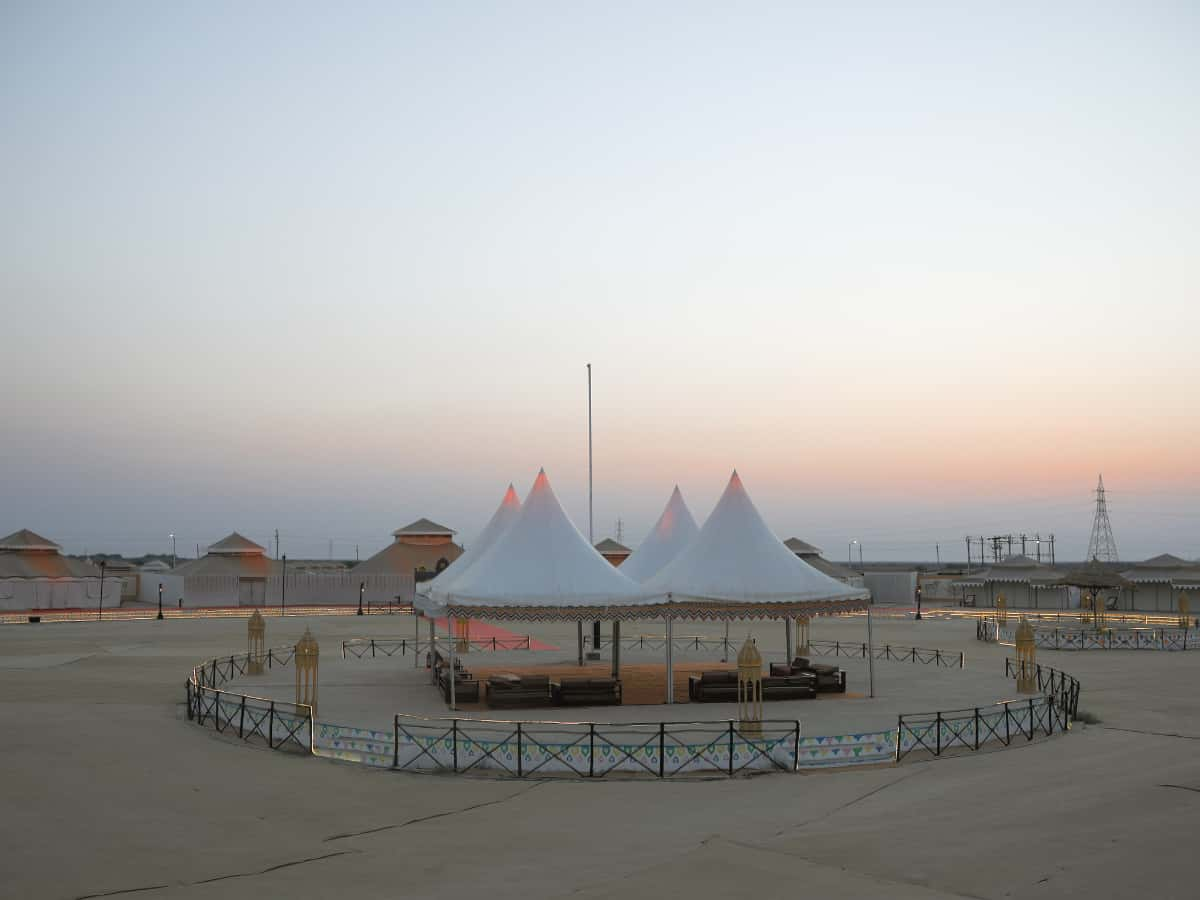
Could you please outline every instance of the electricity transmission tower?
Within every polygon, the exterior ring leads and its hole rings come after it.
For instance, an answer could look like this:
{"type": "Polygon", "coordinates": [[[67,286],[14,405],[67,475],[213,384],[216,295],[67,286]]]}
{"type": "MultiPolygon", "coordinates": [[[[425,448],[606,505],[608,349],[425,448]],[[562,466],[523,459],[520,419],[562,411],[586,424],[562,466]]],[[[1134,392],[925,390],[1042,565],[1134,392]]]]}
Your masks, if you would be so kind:
{"type": "Polygon", "coordinates": [[[1096,491],[1096,503],[1095,516],[1088,548],[1088,560],[1094,559],[1104,562],[1117,562],[1119,558],[1107,510],[1105,490],[1101,474],[1096,491]]]}

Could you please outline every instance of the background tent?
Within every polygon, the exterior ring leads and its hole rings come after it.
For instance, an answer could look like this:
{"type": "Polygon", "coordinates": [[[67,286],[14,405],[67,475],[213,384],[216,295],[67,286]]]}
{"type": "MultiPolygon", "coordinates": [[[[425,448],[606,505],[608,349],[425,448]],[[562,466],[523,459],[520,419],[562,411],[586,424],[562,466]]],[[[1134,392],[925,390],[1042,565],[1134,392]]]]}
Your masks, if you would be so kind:
{"type": "Polygon", "coordinates": [[[698,533],[699,529],[681,494],[680,488],[676,485],[663,512],[647,537],[621,566],[623,574],[635,581],[643,583],[660,571],[682,551],[698,533]]]}

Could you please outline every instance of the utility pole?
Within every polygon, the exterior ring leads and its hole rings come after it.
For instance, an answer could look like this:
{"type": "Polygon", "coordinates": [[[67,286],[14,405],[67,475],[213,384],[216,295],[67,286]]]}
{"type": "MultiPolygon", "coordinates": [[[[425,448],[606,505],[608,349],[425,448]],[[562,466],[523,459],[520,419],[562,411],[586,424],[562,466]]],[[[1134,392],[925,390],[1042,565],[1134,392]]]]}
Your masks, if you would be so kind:
{"type": "Polygon", "coordinates": [[[940,570],[940,544],[935,544],[935,549],[937,565],[940,570]]]}
{"type": "Polygon", "coordinates": [[[278,559],[280,555],[280,545],[279,530],[276,528],[274,532],[275,546],[275,558],[278,559]]]}

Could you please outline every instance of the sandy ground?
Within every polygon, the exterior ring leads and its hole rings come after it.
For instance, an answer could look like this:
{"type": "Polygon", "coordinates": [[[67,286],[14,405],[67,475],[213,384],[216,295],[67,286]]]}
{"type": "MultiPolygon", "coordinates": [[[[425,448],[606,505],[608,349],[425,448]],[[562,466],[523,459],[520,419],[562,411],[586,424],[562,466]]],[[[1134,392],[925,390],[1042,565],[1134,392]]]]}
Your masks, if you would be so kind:
{"type": "MultiPolygon", "coordinates": [[[[1189,852],[1200,817],[1200,654],[1142,652],[1040,653],[1039,659],[1082,677],[1082,709],[1101,719],[1068,735],[1002,750],[893,767],[696,782],[541,782],[392,773],[277,753],[237,743],[186,722],[183,705],[184,674],[196,659],[244,649],[244,621],[194,620],[0,626],[0,797],[0,895],[7,897],[297,897],[660,897],[819,896],[823,898],[1046,897],[1195,897],[1197,875],[1189,852]]],[[[906,668],[904,692],[946,690],[955,706],[959,691],[983,687],[1007,649],[976,644],[970,621],[877,621],[875,640],[967,651],[966,671],[906,668]]],[[[323,660],[338,662],[341,637],[412,632],[395,621],[322,618],[270,621],[268,644],[294,641],[308,623],[322,641],[323,660]]],[[[881,677],[877,701],[847,699],[814,708],[868,715],[898,701],[900,674],[881,677]]],[[[862,639],[862,619],[816,623],[813,638],[862,639]]],[[[571,659],[574,632],[553,625],[534,632],[571,659]]],[[[782,630],[755,631],[765,652],[782,657],[782,630]]],[[[876,671],[898,673],[900,663],[876,671]]]]}

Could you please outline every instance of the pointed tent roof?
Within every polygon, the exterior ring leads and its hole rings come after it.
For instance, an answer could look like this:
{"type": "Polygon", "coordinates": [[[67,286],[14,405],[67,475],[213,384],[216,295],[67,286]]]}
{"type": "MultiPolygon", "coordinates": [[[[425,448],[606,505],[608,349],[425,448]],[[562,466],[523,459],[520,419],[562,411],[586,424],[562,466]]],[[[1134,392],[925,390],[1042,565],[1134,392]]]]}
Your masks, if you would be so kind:
{"type": "Polygon", "coordinates": [[[1200,581],[1200,563],[1192,562],[1171,554],[1161,554],[1137,564],[1121,573],[1128,581],[1136,583],[1185,583],[1190,584],[1195,581],[1200,581]]]}
{"type": "Polygon", "coordinates": [[[1084,565],[1066,572],[1057,579],[1058,584],[1086,589],[1127,588],[1132,584],[1127,580],[1113,567],[1100,562],[1095,558],[1084,565]]]}
{"type": "Polygon", "coordinates": [[[739,603],[784,603],[855,600],[865,596],[865,590],[852,588],[818,571],[795,555],[770,530],[751,500],[735,469],[721,498],[694,540],[669,564],[644,584],[648,590],[671,594],[673,600],[724,601],[739,603]]]}
{"type": "Polygon", "coordinates": [[[996,563],[976,577],[983,582],[1011,582],[1015,583],[1032,582],[1056,582],[1060,574],[1051,567],[1025,555],[1014,554],[996,563]]]}
{"type": "Polygon", "coordinates": [[[265,548],[236,532],[234,532],[223,539],[208,547],[208,554],[219,555],[248,554],[265,554],[265,548]]]}
{"type": "Polygon", "coordinates": [[[636,582],[644,582],[656,574],[677,556],[698,533],[699,529],[681,494],[680,488],[676,485],[663,512],[647,537],[621,566],[622,573],[636,582]]]}
{"type": "Polygon", "coordinates": [[[1172,554],[1165,553],[1135,564],[1134,569],[1144,569],[1189,568],[1194,566],[1195,564],[1172,554]]]}
{"type": "Polygon", "coordinates": [[[474,543],[447,568],[435,578],[418,586],[414,603],[417,608],[428,613],[440,615],[444,612],[440,604],[451,583],[473,566],[511,525],[516,519],[521,509],[521,502],[511,482],[499,506],[474,543]]]}
{"type": "Polygon", "coordinates": [[[25,551],[57,551],[61,549],[59,545],[27,529],[21,529],[0,539],[0,551],[20,552],[25,551]]]}
{"type": "Polygon", "coordinates": [[[648,601],[646,593],[602,557],[581,534],[562,509],[542,469],[515,520],[481,557],[443,592],[435,591],[434,598],[443,600],[446,608],[456,614],[486,614],[485,609],[502,616],[538,617],[540,611],[548,617],[555,614],[571,617],[569,611],[583,607],[591,610],[611,606],[639,605],[648,601]]]}
{"type": "Polygon", "coordinates": [[[449,528],[426,518],[421,518],[393,532],[393,536],[397,537],[406,536],[420,536],[441,535],[453,536],[456,532],[449,528]]]}

